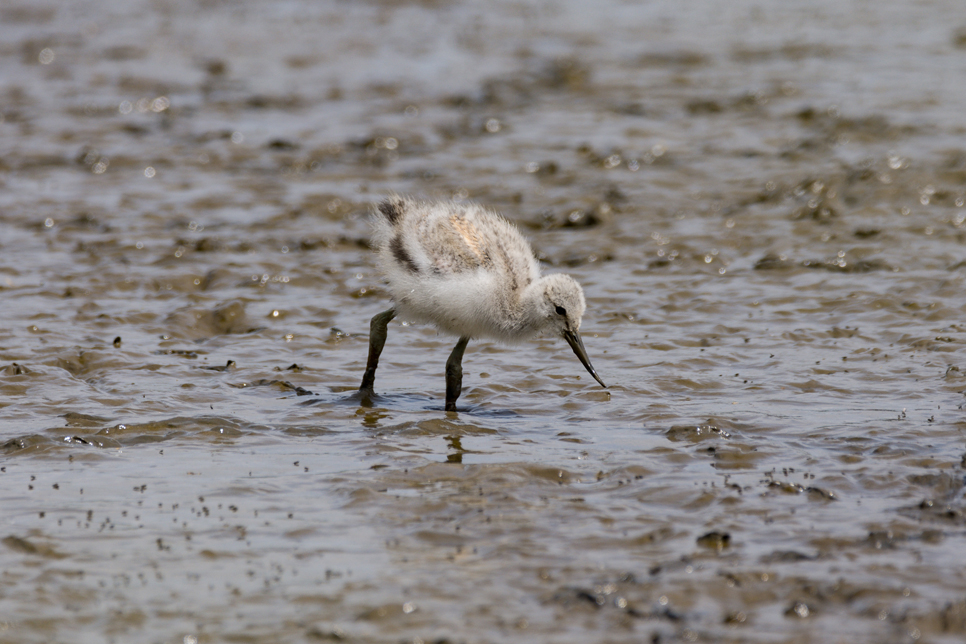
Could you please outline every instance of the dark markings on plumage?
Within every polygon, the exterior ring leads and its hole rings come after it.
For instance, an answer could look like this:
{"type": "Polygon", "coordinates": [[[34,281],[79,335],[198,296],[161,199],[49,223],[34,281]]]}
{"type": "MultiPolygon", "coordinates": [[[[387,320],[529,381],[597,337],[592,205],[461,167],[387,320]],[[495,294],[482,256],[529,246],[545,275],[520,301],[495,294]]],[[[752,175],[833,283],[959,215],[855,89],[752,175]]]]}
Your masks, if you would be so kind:
{"type": "Polygon", "coordinates": [[[411,272],[415,274],[419,272],[419,268],[404,247],[400,236],[395,236],[390,243],[390,250],[397,262],[407,267],[406,268],[411,272]]]}
{"type": "Polygon", "coordinates": [[[387,219],[392,225],[396,225],[402,215],[400,207],[402,203],[398,200],[388,199],[378,204],[378,209],[387,219]]]}
{"type": "Polygon", "coordinates": [[[511,281],[510,284],[511,291],[516,291],[519,287],[516,277],[516,269],[510,256],[503,244],[498,241],[497,246],[502,262],[506,268],[511,281]]]}

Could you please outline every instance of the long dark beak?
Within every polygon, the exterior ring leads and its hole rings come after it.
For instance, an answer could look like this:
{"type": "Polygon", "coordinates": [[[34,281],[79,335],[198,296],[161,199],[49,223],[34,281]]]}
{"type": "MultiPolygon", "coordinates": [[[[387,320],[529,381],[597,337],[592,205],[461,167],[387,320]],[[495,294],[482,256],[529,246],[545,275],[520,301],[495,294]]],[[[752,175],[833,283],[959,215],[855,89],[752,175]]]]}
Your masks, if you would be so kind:
{"type": "Polygon", "coordinates": [[[567,341],[582,364],[593,377],[602,387],[607,388],[596,372],[592,365],[579,335],[576,331],[567,330],[563,332],[563,338],[567,341]]]}

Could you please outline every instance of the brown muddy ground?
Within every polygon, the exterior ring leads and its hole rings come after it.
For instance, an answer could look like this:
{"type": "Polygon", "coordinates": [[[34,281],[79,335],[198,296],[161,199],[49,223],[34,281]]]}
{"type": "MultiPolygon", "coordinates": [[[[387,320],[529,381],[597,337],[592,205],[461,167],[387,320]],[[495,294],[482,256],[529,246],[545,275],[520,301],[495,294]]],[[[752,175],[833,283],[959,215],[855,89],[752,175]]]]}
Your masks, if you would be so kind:
{"type": "Polygon", "coordinates": [[[68,3],[9,1],[0,10],[0,642],[425,642],[607,642],[958,643],[966,639],[966,499],[964,489],[966,358],[966,18],[959,0],[862,2],[500,2],[88,1],[68,3]],[[380,405],[361,409],[349,398],[364,371],[369,317],[388,306],[367,242],[367,208],[389,192],[481,201],[520,223],[548,269],[573,273],[587,291],[584,342],[609,391],[592,382],[564,343],[544,339],[513,348],[473,341],[466,354],[462,412],[443,413],[443,363],[454,341],[424,327],[392,323],[379,377],[380,405]]]}

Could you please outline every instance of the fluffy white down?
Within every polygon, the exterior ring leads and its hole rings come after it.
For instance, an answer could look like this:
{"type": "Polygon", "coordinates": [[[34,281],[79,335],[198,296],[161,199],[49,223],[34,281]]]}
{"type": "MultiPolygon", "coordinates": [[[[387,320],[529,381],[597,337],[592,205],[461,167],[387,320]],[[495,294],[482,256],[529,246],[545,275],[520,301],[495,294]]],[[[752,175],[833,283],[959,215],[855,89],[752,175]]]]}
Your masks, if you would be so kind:
{"type": "Polygon", "coordinates": [[[556,274],[542,277],[529,245],[515,227],[500,216],[473,205],[437,204],[397,198],[398,216],[393,220],[376,212],[373,217],[373,241],[399,317],[407,321],[432,324],[444,332],[457,336],[492,339],[507,343],[521,342],[543,333],[559,336],[567,329],[577,331],[585,308],[583,292],[577,282],[567,275],[556,274]],[[477,254],[494,260],[473,265],[477,254]],[[466,238],[467,227],[471,228],[470,240],[466,238]]]}

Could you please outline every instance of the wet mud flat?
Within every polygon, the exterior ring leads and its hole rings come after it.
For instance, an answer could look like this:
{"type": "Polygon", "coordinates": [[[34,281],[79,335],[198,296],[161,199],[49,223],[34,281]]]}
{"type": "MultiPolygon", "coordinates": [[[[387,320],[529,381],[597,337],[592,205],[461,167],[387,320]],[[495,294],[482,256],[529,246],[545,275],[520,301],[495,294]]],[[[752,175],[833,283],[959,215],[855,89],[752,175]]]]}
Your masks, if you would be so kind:
{"type": "Polygon", "coordinates": [[[966,539],[966,359],[966,128],[963,124],[966,23],[955,1],[919,3],[697,4],[463,3],[12,3],[0,8],[0,564],[0,642],[960,642],[966,635],[966,581],[960,563],[966,539]],[[502,211],[527,234],[547,271],[569,272],[583,284],[589,305],[580,333],[608,391],[594,384],[562,343],[544,339],[514,348],[474,341],[466,352],[459,414],[443,413],[443,365],[454,341],[422,326],[391,323],[373,408],[352,400],[365,366],[369,319],[388,304],[367,240],[370,205],[392,192],[480,202],[502,211]]]}

